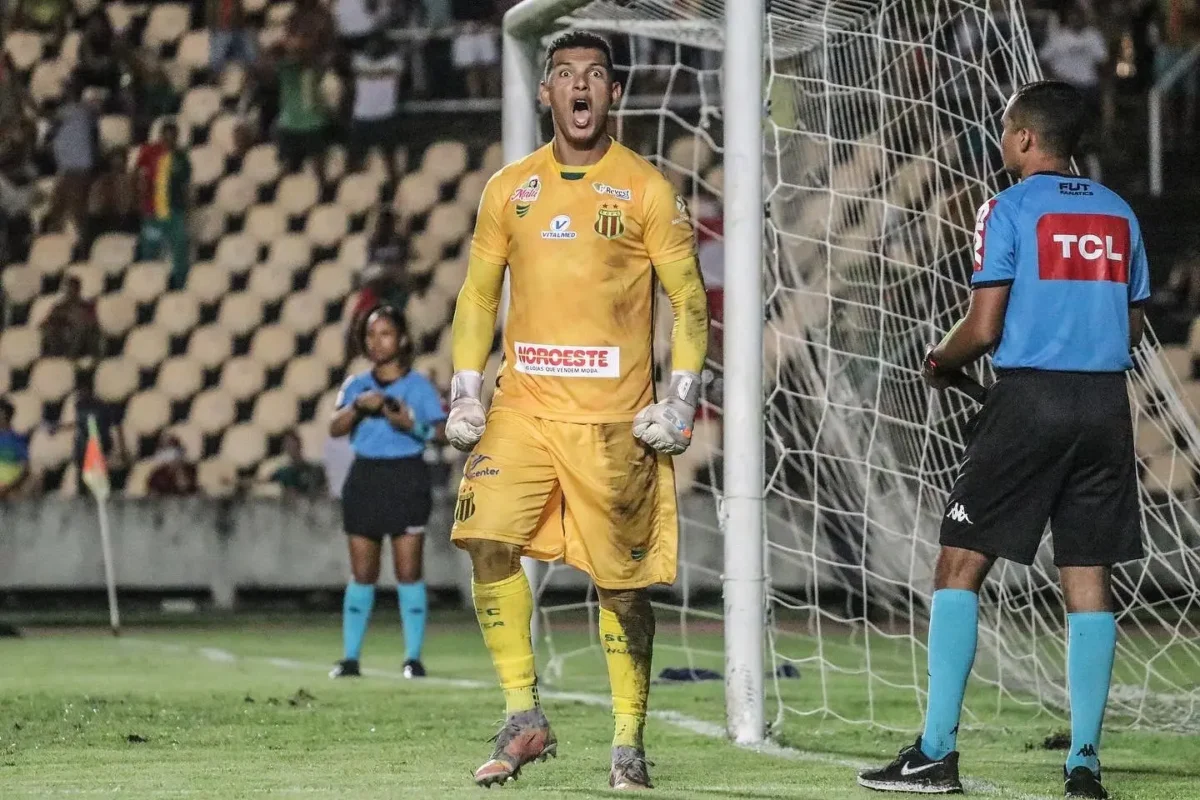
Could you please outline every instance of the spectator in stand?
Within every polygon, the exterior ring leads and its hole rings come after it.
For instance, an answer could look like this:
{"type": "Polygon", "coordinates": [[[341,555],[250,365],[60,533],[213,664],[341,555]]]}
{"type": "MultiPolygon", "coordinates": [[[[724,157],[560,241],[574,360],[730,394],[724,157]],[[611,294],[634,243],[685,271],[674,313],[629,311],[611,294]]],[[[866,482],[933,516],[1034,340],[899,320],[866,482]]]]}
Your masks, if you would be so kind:
{"type": "Polygon", "coordinates": [[[196,494],[198,489],[196,467],[187,461],[186,453],[178,437],[170,433],[163,433],[153,459],[157,465],[150,474],[147,484],[148,491],[151,496],[168,497],[181,497],[196,494]]]}
{"type": "MultiPolygon", "coordinates": [[[[1159,18],[1156,27],[1157,45],[1154,56],[1154,69],[1155,79],[1161,78],[1200,41],[1200,2],[1196,0],[1160,0],[1158,6],[1159,18]]],[[[1182,76],[1178,88],[1183,90],[1168,97],[1163,118],[1164,136],[1170,143],[1179,138],[1185,146],[1193,146],[1196,136],[1197,79],[1193,71],[1182,76]],[[1182,110],[1174,99],[1181,94],[1183,99],[1182,110]]]]}
{"type": "Polygon", "coordinates": [[[304,23],[303,9],[299,8],[291,18],[301,17],[293,33],[290,29],[282,44],[282,54],[276,66],[279,90],[279,114],[277,120],[277,141],[279,157],[288,173],[300,172],[306,160],[313,159],[320,180],[324,183],[324,160],[329,140],[330,115],[321,90],[325,53],[315,44],[322,40],[318,23],[304,23]]]}
{"type": "Polygon", "coordinates": [[[246,24],[245,11],[242,0],[206,0],[206,19],[210,35],[210,67],[215,78],[219,76],[228,62],[251,64],[257,61],[258,53],[255,31],[246,24]]]}
{"type": "Polygon", "coordinates": [[[115,488],[119,488],[123,478],[123,470],[128,461],[122,428],[117,422],[118,411],[94,395],[94,375],[85,373],[76,380],[76,398],[73,410],[73,419],[65,423],[74,425],[75,431],[73,462],[81,474],[89,436],[89,418],[95,417],[101,451],[105,458],[115,488]]]}
{"type": "Polygon", "coordinates": [[[1097,27],[1091,23],[1080,8],[1074,7],[1067,12],[1065,25],[1056,26],[1049,34],[1039,53],[1042,62],[1048,66],[1053,76],[1072,85],[1083,94],[1090,114],[1097,122],[1102,122],[1101,105],[1101,68],[1109,58],[1108,47],[1103,35],[1097,27]]]}
{"type": "Polygon", "coordinates": [[[354,54],[352,63],[355,79],[354,103],[348,141],[348,161],[350,172],[362,171],[369,149],[377,147],[382,149],[387,170],[388,183],[394,186],[396,181],[393,147],[396,141],[396,114],[403,63],[394,46],[382,30],[369,37],[363,52],[354,54]]]}
{"type": "Polygon", "coordinates": [[[171,83],[161,62],[151,54],[145,52],[134,59],[136,67],[133,76],[133,95],[135,99],[132,118],[135,140],[141,142],[147,140],[154,121],[161,117],[177,114],[180,108],[180,96],[171,83]]]}
{"type": "Polygon", "coordinates": [[[336,27],[332,16],[319,0],[296,0],[295,9],[288,19],[286,27],[286,37],[299,43],[294,47],[299,50],[316,66],[327,66],[333,55],[336,27]]]}
{"type": "Polygon", "coordinates": [[[409,292],[408,279],[406,274],[407,240],[399,229],[395,212],[389,205],[380,209],[368,251],[368,265],[362,272],[362,288],[357,297],[346,333],[346,350],[349,359],[363,354],[361,347],[364,326],[367,318],[377,307],[390,306],[403,314],[409,292]]]}
{"type": "Polygon", "coordinates": [[[52,138],[52,149],[58,176],[48,217],[48,227],[52,230],[61,231],[68,215],[74,224],[79,248],[86,248],[89,243],[87,225],[87,200],[94,171],[98,164],[99,142],[99,109],[93,96],[84,97],[81,85],[73,81],[68,90],[68,102],[60,109],[57,126],[52,138]]]}
{"type": "Polygon", "coordinates": [[[454,0],[454,19],[460,26],[460,32],[453,41],[452,56],[454,67],[464,72],[468,97],[473,99],[488,96],[498,96],[500,92],[499,49],[497,41],[496,8],[492,3],[479,0],[454,0]]]}
{"type": "Polygon", "coordinates": [[[337,0],[334,4],[336,29],[339,42],[339,51],[348,58],[363,50],[372,36],[383,28],[390,17],[393,10],[390,0],[337,0]]]}
{"type": "Polygon", "coordinates": [[[135,176],[128,171],[126,150],[118,149],[108,154],[106,171],[97,176],[93,182],[89,202],[89,217],[92,230],[137,234],[140,230],[140,222],[137,205],[137,185],[135,176]]]}
{"type": "Polygon", "coordinates": [[[9,501],[17,498],[27,486],[27,482],[30,475],[29,462],[29,446],[28,437],[22,435],[13,430],[12,425],[14,410],[13,405],[5,398],[0,398],[0,502],[9,501]]]}
{"type": "Polygon", "coordinates": [[[315,498],[321,496],[325,489],[325,475],[321,465],[304,459],[301,439],[296,431],[287,431],[283,438],[284,463],[273,472],[270,481],[279,484],[287,495],[315,498]]]}
{"type": "Polygon", "coordinates": [[[190,243],[187,224],[191,171],[189,157],[178,145],[178,127],[172,120],[162,123],[158,142],[142,145],[137,162],[137,188],[143,215],[143,223],[138,247],[140,260],[158,259],[165,244],[170,250],[172,265],[170,286],[174,290],[182,289],[185,284],[190,262],[190,243]]]}
{"type": "Polygon", "coordinates": [[[50,311],[41,326],[43,355],[53,357],[79,358],[87,356],[98,356],[101,337],[94,304],[82,298],[82,283],[76,275],[66,277],[64,296],[50,311]]]}
{"type": "Polygon", "coordinates": [[[39,33],[56,50],[66,33],[71,9],[70,0],[18,0],[14,20],[14,28],[39,33]]]}
{"type": "Polygon", "coordinates": [[[7,140],[18,143],[27,149],[31,146],[36,135],[37,110],[25,82],[15,67],[10,56],[6,51],[0,54],[0,119],[7,121],[3,128],[3,134],[7,140]],[[16,125],[9,121],[19,121],[16,125]]]}
{"type": "Polygon", "coordinates": [[[131,54],[123,39],[115,33],[108,16],[103,9],[98,9],[87,18],[80,41],[75,77],[85,90],[94,89],[103,93],[103,107],[108,111],[120,110],[126,113],[132,110],[129,97],[123,94],[122,89],[127,67],[131,66],[131,54]]]}

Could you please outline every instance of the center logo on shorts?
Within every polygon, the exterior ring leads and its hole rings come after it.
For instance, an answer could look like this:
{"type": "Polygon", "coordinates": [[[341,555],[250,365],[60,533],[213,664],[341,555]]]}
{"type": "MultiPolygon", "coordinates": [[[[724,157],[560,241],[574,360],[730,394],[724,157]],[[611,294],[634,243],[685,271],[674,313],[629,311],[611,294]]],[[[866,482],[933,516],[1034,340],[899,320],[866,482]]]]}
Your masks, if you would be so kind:
{"type": "Polygon", "coordinates": [[[615,206],[610,207],[606,204],[600,207],[593,227],[596,232],[606,239],[612,240],[621,236],[625,230],[622,211],[615,206]]]}
{"type": "Polygon", "coordinates": [[[571,218],[569,215],[558,215],[553,218],[550,223],[550,230],[541,231],[542,238],[548,240],[574,240],[578,234],[574,231],[570,230],[571,218]]]}
{"type": "Polygon", "coordinates": [[[475,512],[475,505],[473,492],[467,492],[459,495],[457,501],[455,509],[454,517],[457,522],[464,522],[470,519],[475,512]]]}

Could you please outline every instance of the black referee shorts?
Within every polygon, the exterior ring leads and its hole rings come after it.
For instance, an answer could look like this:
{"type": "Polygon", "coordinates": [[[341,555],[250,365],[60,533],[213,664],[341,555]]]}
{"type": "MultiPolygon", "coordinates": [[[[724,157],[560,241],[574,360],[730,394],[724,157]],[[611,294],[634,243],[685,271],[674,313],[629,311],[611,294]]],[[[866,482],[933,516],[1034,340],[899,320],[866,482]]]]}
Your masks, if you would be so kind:
{"type": "Polygon", "coordinates": [[[1133,428],[1124,374],[1010,370],[1001,372],[978,416],[943,516],[940,544],[963,548],[1028,565],[1032,563],[1049,521],[1056,566],[1106,566],[1143,557],[1133,428]]]}
{"type": "Polygon", "coordinates": [[[420,456],[407,458],[387,459],[356,458],[351,467],[343,489],[342,500],[344,529],[348,535],[359,535],[381,541],[384,536],[420,532],[428,522],[432,508],[431,481],[428,466],[420,456]]]}

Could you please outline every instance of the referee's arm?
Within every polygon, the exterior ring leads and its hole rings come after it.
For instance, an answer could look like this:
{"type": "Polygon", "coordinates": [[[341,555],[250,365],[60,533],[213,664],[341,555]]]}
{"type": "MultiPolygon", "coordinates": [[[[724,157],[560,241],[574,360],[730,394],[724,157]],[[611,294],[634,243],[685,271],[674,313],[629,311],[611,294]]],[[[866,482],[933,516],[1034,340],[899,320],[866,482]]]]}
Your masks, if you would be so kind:
{"type": "Polygon", "coordinates": [[[993,349],[1001,337],[1011,285],[1006,284],[973,289],[967,315],[955,325],[928,356],[937,365],[939,372],[949,372],[963,368],[993,349]]]}

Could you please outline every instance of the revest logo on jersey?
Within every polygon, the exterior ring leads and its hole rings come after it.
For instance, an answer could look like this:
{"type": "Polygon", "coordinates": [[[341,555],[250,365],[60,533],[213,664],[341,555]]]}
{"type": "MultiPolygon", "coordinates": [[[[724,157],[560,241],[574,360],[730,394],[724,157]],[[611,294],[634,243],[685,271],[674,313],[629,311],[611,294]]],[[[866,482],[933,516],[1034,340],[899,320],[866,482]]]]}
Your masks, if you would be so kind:
{"type": "Polygon", "coordinates": [[[978,210],[974,232],[973,247],[974,272],[982,271],[984,263],[986,226],[987,219],[997,201],[993,198],[982,204],[978,210]]]}
{"type": "Polygon", "coordinates": [[[1130,244],[1130,225],[1126,218],[1114,215],[1092,214],[1053,213],[1040,216],[1037,225],[1037,244],[1039,277],[1043,280],[1103,281],[1121,283],[1128,283],[1130,244]]]}
{"type": "Polygon", "coordinates": [[[514,191],[509,200],[516,203],[515,208],[518,218],[524,217],[528,212],[531,204],[537,200],[540,195],[541,183],[539,176],[535,175],[530,177],[527,181],[514,191]]]}
{"type": "Polygon", "coordinates": [[[551,221],[549,230],[542,231],[541,238],[548,240],[572,240],[576,238],[577,233],[570,230],[571,220],[570,215],[557,215],[551,221]]]}
{"type": "Polygon", "coordinates": [[[606,203],[598,209],[596,220],[593,227],[598,234],[608,240],[612,240],[621,236],[625,230],[622,211],[614,205],[611,209],[606,203]]]}
{"type": "Polygon", "coordinates": [[[620,376],[620,349],[616,347],[581,345],[554,345],[514,342],[517,372],[532,375],[543,376],[595,378],[616,378],[620,376]]]}
{"type": "Polygon", "coordinates": [[[672,225],[683,224],[685,223],[690,224],[690,214],[685,200],[680,194],[675,195],[676,216],[672,221],[672,225]]]}
{"type": "Polygon", "coordinates": [[[592,182],[592,188],[598,193],[611,196],[619,200],[627,202],[632,201],[632,191],[628,189],[621,189],[599,182],[592,182]]]}

